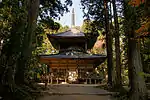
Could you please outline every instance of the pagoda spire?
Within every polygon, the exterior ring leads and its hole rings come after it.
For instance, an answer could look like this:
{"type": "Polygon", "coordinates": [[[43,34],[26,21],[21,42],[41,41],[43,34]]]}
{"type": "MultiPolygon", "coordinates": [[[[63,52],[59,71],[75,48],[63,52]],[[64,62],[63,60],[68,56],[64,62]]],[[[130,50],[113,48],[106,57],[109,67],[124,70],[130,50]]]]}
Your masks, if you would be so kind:
{"type": "Polygon", "coordinates": [[[75,25],[75,12],[73,7],[72,11],[71,22],[71,27],[74,27],[75,25]]]}

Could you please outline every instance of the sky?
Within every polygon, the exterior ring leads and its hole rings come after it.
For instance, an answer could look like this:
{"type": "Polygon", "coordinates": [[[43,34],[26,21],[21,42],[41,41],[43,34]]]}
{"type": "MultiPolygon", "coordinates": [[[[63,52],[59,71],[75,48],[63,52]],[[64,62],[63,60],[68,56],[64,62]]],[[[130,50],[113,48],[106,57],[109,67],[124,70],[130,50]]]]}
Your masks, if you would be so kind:
{"type": "MultiPolygon", "coordinates": [[[[83,21],[83,13],[81,7],[80,0],[72,0],[73,2],[73,3],[72,7],[69,7],[70,12],[69,13],[65,13],[64,16],[61,17],[59,21],[58,19],[57,22],[58,22],[64,26],[66,25],[71,26],[71,16],[72,8],[74,8],[75,12],[75,26],[81,26],[83,21]]],[[[64,0],[60,0],[62,1],[64,0]]]]}

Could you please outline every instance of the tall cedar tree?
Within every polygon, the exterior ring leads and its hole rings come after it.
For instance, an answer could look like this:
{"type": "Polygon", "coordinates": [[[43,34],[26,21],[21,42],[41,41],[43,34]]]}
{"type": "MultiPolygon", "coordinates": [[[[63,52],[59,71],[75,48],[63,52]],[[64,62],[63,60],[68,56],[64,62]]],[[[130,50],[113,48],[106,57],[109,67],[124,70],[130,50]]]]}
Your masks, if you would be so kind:
{"type": "Polygon", "coordinates": [[[107,60],[108,74],[108,86],[109,84],[112,88],[112,73],[113,65],[112,58],[113,60],[112,47],[112,36],[110,31],[108,30],[110,29],[109,24],[108,9],[108,1],[106,0],[104,0],[104,4],[105,16],[105,25],[106,39],[107,54],[107,60]]]}
{"type": "Polygon", "coordinates": [[[115,81],[116,85],[115,83],[115,88],[120,88],[122,84],[121,81],[121,63],[120,48],[120,44],[119,35],[120,37],[119,32],[119,28],[118,17],[116,7],[116,0],[112,0],[113,7],[114,19],[115,33],[114,32],[115,42],[115,49],[116,63],[116,77],[115,81]]]}
{"type": "Polygon", "coordinates": [[[147,93],[146,86],[144,78],[140,73],[144,72],[143,71],[143,68],[141,59],[140,50],[140,41],[135,38],[138,35],[135,33],[137,22],[139,22],[137,18],[137,15],[134,7],[132,7],[129,5],[128,4],[128,0],[125,0],[124,3],[124,10],[125,24],[124,22],[125,27],[125,31],[128,36],[128,67],[130,82],[131,89],[130,90],[130,100],[147,100],[147,93]]]}

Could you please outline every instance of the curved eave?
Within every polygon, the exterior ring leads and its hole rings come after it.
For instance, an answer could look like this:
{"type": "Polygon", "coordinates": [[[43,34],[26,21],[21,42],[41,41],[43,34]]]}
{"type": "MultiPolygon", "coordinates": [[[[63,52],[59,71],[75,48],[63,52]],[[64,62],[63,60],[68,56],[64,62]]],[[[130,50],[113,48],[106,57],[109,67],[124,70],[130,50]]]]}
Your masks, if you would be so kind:
{"type": "Polygon", "coordinates": [[[58,42],[64,42],[69,41],[76,42],[85,42],[86,41],[86,37],[84,36],[69,36],[65,37],[61,36],[56,36],[48,34],[47,35],[48,38],[51,42],[52,39],[58,42]],[[73,41],[71,40],[74,39],[73,41]],[[76,40],[77,41],[75,41],[75,40],[76,40]]]}
{"type": "Polygon", "coordinates": [[[51,34],[47,34],[47,36],[53,47],[58,50],[59,48],[60,43],[67,42],[81,43],[85,43],[87,41],[85,37],[86,36],[59,36],[51,34]]]}
{"type": "Polygon", "coordinates": [[[43,55],[40,56],[40,61],[46,64],[51,64],[52,63],[59,64],[63,63],[68,64],[70,63],[73,64],[71,63],[78,64],[76,63],[81,64],[94,64],[92,65],[97,66],[101,64],[101,63],[105,61],[106,57],[107,56],[98,56],[84,57],[80,56],[82,57],[65,56],[61,56],[53,57],[53,55],[50,56],[46,55],[41,56],[43,55]]]}
{"type": "Polygon", "coordinates": [[[84,43],[87,43],[87,49],[91,49],[94,45],[97,39],[97,37],[94,37],[88,38],[85,36],[59,36],[52,34],[47,34],[47,36],[52,45],[55,49],[59,50],[59,47],[60,43],[65,42],[70,43],[68,42],[82,43],[80,42],[84,43]]]}

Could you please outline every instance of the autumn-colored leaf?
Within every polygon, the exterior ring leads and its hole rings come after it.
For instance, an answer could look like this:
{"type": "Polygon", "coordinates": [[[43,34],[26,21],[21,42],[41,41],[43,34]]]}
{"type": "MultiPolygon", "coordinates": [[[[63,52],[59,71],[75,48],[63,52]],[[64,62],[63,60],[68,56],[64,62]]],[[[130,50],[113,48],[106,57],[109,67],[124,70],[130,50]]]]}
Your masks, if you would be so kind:
{"type": "Polygon", "coordinates": [[[138,36],[142,37],[140,36],[145,36],[150,34],[149,30],[150,28],[150,17],[148,18],[147,19],[143,25],[142,23],[142,25],[139,29],[135,31],[137,34],[141,34],[138,36]]]}
{"type": "Polygon", "coordinates": [[[145,30],[146,26],[145,24],[143,25],[137,30],[136,29],[136,33],[140,33],[145,30]]]}
{"type": "Polygon", "coordinates": [[[134,6],[138,6],[143,3],[144,3],[145,0],[132,0],[127,4],[134,6]]]}
{"type": "Polygon", "coordinates": [[[137,31],[136,29],[136,33],[139,33],[148,31],[148,30],[150,27],[150,16],[143,25],[142,23],[142,25],[137,31]]]}

